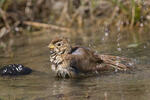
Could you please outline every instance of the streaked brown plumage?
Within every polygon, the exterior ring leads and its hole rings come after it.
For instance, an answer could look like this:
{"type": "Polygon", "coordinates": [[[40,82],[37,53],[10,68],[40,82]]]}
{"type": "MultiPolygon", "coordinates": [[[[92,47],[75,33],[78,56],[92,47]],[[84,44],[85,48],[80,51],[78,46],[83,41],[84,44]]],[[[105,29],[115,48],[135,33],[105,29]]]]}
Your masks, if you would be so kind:
{"type": "Polygon", "coordinates": [[[67,40],[68,39],[62,38],[54,38],[50,43],[48,47],[50,48],[50,58],[51,66],[52,70],[56,72],[57,76],[60,77],[65,78],[74,77],[81,73],[85,73],[98,72],[106,68],[110,68],[112,67],[119,70],[127,70],[128,68],[127,66],[119,62],[116,61],[120,61],[125,59],[117,56],[103,55],[98,54],[88,48],[81,47],[77,46],[73,47],[67,40]]]}

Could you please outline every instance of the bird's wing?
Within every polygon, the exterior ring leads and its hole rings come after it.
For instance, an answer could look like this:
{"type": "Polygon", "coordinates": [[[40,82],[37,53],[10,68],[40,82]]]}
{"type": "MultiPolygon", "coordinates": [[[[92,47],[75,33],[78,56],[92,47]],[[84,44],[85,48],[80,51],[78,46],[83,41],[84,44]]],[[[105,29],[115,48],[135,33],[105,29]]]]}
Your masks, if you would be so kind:
{"type": "Polygon", "coordinates": [[[91,50],[87,48],[79,47],[75,49],[70,55],[71,59],[72,58],[71,62],[71,66],[75,67],[77,69],[82,72],[90,72],[96,70],[97,68],[97,66],[96,68],[97,64],[101,64],[102,62],[102,60],[98,57],[100,56],[98,56],[91,50]]]}
{"type": "Polygon", "coordinates": [[[130,68],[132,68],[127,63],[131,62],[129,60],[131,59],[116,56],[106,55],[101,55],[96,53],[90,49],[86,48],[83,48],[81,47],[77,49],[72,53],[73,60],[71,61],[73,61],[77,64],[73,64],[77,66],[74,66],[78,68],[78,69],[86,72],[87,71],[100,71],[104,69],[106,70],[107,69],[114,68],[118,70],[126,70],[130,68]]]}

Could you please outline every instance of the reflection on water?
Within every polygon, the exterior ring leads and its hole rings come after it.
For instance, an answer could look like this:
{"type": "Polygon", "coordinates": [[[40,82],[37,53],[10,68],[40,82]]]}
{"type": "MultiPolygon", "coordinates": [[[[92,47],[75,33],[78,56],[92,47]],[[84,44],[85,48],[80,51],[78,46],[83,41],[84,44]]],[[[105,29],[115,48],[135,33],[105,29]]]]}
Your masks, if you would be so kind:
{"type": "Polygon", "coordinates": [[[150,70],[149,66],[150,62],[149,58],[150,56],[150,43],[149,34],[141,35],[145,33],[134,32],[136,34],[131,34],[132,32],[112,32],[107,29],[102,30],[96,30],[92,31],[88,30],[79,35],[76,33],[69,34],[61,33],[57,34],[68,35],[71,39],[73,44],[78,44],[88,46],[96,51],[100,53],[105,53],[133,58],[136,64],[136,69],[129,73],[105,73],[97,76],[93,76],[84,78],[74,79],[56,79],[54,73],[50,71],[49,60],[49,52],[47,46],[52,38],[54,37],[55,32],[48,32],[50,33],[43,32],[39,34],[35,32],[31,35],[27,35],[22,37],[16,37],[14,40],[15,43],[12,49],[13,57],[5,57],[6,54],[0,53],[0,65],[15,63],[19,63],[29,67],[36,71],[30,75],[15,77],[0,77],[0,100],[55,100],[59,99],[68,100],[78,100],[76,99],[82,100],[86,99],[97,100],[148,100],[150,97],[150,70]]]}

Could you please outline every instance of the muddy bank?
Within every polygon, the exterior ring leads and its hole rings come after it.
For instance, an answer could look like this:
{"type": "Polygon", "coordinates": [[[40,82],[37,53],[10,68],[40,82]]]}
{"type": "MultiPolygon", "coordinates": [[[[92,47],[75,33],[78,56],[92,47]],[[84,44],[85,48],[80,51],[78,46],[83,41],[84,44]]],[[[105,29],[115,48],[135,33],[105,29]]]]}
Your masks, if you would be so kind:
{"type": "Polygon", "coordinates": [[[22,27],[24,30],[26,25],[30,25],[36,27],[41,27],[48,28],[44,25],[39,23],[45,23],[46,25],[49,24],[51,29],[61,30],[61,27],[65,27],[68,28],[76,26],[76,27],[81,28],[85,26],[93,25],[110,27],[113,26],[117,27],[120,30],[125,27],[128,27],[132,29],[134,26],[139,27],[144,27],[149,25],[150,17],[150,7],[149,0],[142,1],[134,0],[129,1],[115,0],[83,0],[85,1],[79,0],[68,0],[70,1],[60,0],[55,1],[53,0],[13,0],[15,1],[7,0],[2,0],[0,3],[0,38],[4,37],[5,34],[13,31],[17,32],[22,30],[22,27]],[[51,27],[51,23],[59,27],[57,28],[51,27]],[[39,22],[35,24],[34,22],[39,22]],[[28,22],[25,21],[30,21],[28,22]]]}

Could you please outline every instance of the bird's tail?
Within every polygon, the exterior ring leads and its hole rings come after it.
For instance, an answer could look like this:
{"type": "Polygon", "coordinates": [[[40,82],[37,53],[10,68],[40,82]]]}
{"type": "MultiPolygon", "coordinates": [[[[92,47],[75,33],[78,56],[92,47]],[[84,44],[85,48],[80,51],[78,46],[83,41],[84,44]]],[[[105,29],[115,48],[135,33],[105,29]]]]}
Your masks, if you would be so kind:
{"type": "Polygon", "coordinates": [[[133,64],[132,64],[130,59],[122,57],[117,56],[105,55],[99,55],[100,58],[103,62],[105,64],[108,66],[110,66],[118,70],[122,70],[125,71],[129,69],[130,69],[133,64]]]}

